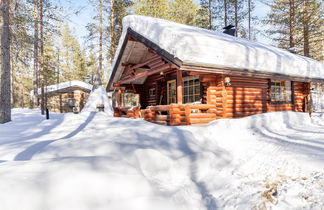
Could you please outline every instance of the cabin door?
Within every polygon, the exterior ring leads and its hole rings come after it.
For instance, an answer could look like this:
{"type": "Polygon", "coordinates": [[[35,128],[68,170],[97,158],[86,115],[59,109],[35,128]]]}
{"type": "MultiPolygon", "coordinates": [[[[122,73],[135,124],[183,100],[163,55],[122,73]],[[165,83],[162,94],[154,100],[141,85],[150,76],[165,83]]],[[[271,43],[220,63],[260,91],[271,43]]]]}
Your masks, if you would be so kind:
{"type": "Polygon", "coordinates": [[[318,83],[312,83],[311,85],[311,89],[312,107],[314,112],[324,112],[324,84],[318,83]]]}
{"type": "Polygon", "coordinates": [[[177,102],[176,91],[176,80],[171,80],[167,82],[167,104],[175,103],[177,102]]]}

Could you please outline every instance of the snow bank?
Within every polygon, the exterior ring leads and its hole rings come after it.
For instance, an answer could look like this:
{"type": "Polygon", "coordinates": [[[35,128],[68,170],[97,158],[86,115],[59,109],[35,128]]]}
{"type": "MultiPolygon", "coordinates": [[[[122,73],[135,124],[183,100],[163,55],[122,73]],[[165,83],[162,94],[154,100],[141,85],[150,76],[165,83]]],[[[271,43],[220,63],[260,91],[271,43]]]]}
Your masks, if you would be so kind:
{"type": "Polygon", "coordinates": [[[112,118],[101,112],[87,112],[77,115],[71,113],[65,114],[56,114],[48,121],[37,111],[25,109],[13,109],[13,121],[0,126],[0,191],[3,192],[0,197],[0,210],[39,210],[43,209],[54,210],[58,209],[99,210],[103,209],[178,210],[249,209],[321,209],[324,204],[324,168],[324,132],[323,128],[324,118],[319,115],[311,119],[305,113],[281,112],[263,114],[240,119],[227,119],[214,121],[205,127],[186,126],[180,127],[167,127],[146,122],[140,119],[112,118]]]}
{"type": "Polygon", "coordinates": [[[82,111],[83,112],[93,112],[97,111],[97,105],[99,104],[103,104],[105,113],[110,114],[108,115],[113,116],[113,113],[112,104],[109,98],[108,97],[106,90],[101,84],[99,87],[91,92],[88,98],[85,106],[82,111]]]}
{"type": "Polygon", "coordinates": [[[249,205],[260,208],[285,209],[316,209],[324,205],[323,195],[324,191],[320,189],[324,182],[324,173],[323,169],[324,159],[324,147],[323,143],[324,135],[324,118],[320,115],[310,118],[307,113],[287,112],[274,112],[237,119],[223,119],[214,121],[207,126],[206,135],[220,147],[230,152],[232,156],[232,166],[237,177],[237,187],[244,192],[234,192],[230,201],[235,197],[244,198],[245,194],[248,194],[249,205]]]}
{"type": "MultiPolygon", "coordinates": [[[[316,78],[324,79],[324,64],[318,61],[291,53],[285,50],[259,43],[213,31],[176,23],[169,21],[156,18],[135,15],[131,15],[123,18],[123,31],[114,60],[116,61],[121,49],[128,28],[130,28],[156,44],[185,63],[201,64],[222,67],[228,67],[232,68],[253,70],[262,72],[275,73],[301,77],[316,78]]],[[[114,69],[115,61],[112,66],[114,69]]]]}

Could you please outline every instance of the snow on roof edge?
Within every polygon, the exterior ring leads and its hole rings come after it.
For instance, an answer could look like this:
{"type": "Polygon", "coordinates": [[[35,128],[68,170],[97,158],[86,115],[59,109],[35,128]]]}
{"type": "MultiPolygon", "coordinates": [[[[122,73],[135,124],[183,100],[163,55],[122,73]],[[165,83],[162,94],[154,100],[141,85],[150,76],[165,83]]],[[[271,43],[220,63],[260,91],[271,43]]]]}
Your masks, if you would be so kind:
{"type": "MultiPolygon", "coordinates": [[[[317,79],[324,79],[324,63],[316,60],[289,52],[289,51],[261,43],[227,35],[222,33],[192,26],[185,25],[161,19],[136,15],[130,15],[123,18],[123,23],[124,29],[117,48],[114,60],[111,66],[113,70],[118,67],[115,66],[127,33],[128,28],[143,36],[160,47],[185,63],[189,63],[202,64],[214,66],[225,66],[229,68],[240,69],[247,69],[258,72],[280,74],[304,78],[317,79]],[[188,49],[188,42],[195,41],[195,45],[199,50],[188,49]],[[200,52],[203,52],[203,48],[206,53],[200,56],[200,52]],[[225,44],[220,50],[216,49],[225,44]],[[236,60],[233,62],[233,56],[236,60]],[[240,55],[245,53],[245,56],[240,55]],[[213,45],[211,48],[209,45],[213,45]]],[[[112,70],[109,76],[112,76],[113,72],[112,70]]]]}
{"type": "MultiPolygon", "coordinates": [[[[44,87],[45,94],[46,93],[48,93],[63,89],[70,87],[77,86],[82,88],[87,89],[91,91],[92,89],[92,85],[84,82],[83,81],[75,80],[71,80],[73,81],[69,81],[60,83],[47,86],[44,87]]],[[[38,88],[38,94],[41,94],[41,88],[38,88]]],[[[29,93],[32,95],[34,95],[34,90],[33,90],[29,93]]]]}

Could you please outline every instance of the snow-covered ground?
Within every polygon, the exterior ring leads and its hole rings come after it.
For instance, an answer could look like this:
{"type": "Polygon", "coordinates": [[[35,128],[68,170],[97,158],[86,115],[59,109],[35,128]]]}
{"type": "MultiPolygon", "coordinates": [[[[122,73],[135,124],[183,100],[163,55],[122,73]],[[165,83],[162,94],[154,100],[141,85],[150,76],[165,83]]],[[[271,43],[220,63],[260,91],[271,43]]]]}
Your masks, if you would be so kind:
{"type": "Polygon", "coordinates": [[[324,203],[324,117],[319,115],[310,119],[306,113],[281,112],[262,114],[241,119],[217,120],[204,127],[194,126],[172,127],[155,125],[141,120],[114,118],[105,113],[85,112],[78,114],[51,114],[51,120],[44,120],[37,110],[13,109],[13,122],[0,125],[0,210],[81,210],[85,209],[98,210],[105,209],[121,210],[190,209],[194,210],[207,209],[323,209],[324,203]]]}

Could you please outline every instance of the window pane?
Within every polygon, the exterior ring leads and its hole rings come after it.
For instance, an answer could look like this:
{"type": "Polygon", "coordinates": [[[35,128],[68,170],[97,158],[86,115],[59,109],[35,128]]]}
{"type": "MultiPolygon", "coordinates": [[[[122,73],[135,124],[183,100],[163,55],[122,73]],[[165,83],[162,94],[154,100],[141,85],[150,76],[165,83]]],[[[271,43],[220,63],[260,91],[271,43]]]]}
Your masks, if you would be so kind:
{"type": "Polygon", "coordinates": [[[200,92],[200,86],[196,85],[198,86],[195,86],[194,94],[195,92],[195,94],[199,94],[200,92]]]}

